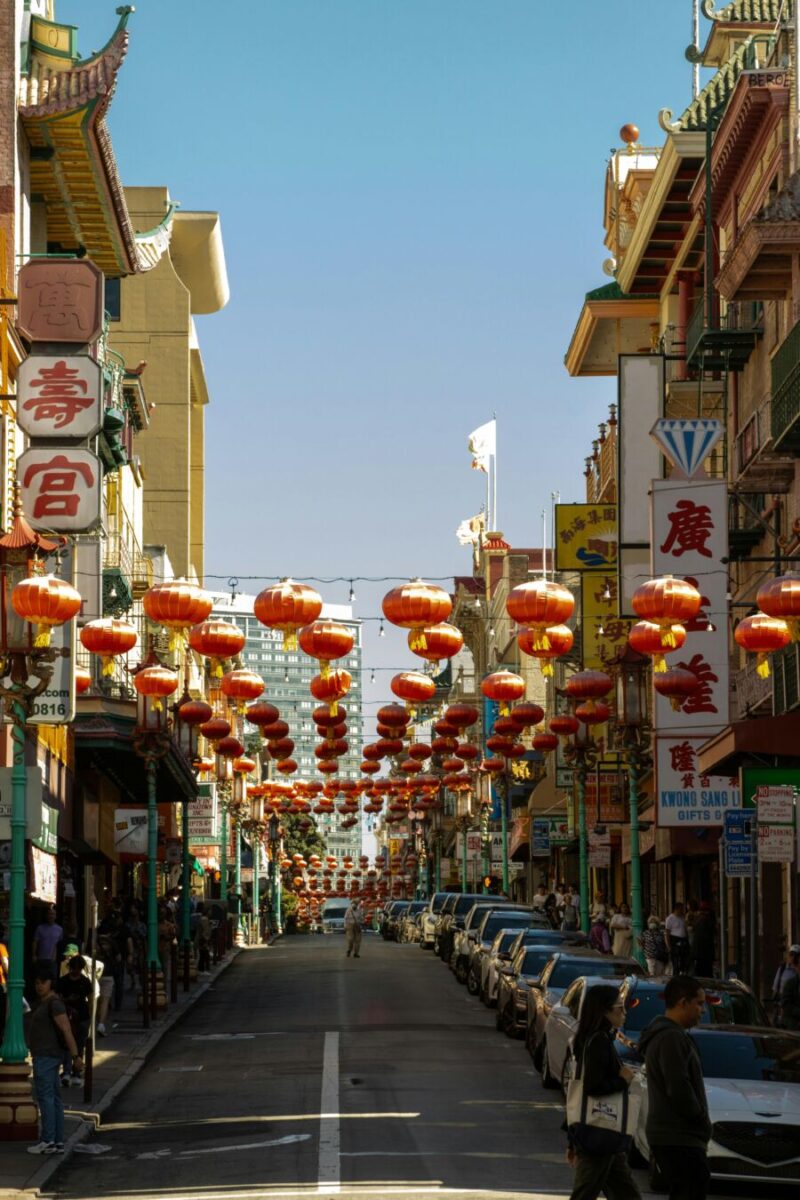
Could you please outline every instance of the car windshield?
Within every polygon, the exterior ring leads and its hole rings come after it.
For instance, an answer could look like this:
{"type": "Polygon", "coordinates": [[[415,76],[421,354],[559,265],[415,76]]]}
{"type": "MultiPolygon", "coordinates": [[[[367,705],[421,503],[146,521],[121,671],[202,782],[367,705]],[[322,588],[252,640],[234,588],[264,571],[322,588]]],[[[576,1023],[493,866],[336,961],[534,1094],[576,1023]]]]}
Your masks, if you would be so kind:
{"type": "Polygon", "coordinates": [[[528,976],[538,976],[554,952],[553,947],[541,946],[525,948],[517,957],[515,968],[518,974],[528,976]]]}
{"type": "Polygon", "coordinates": [[[505,929],[497,934],[492,945],[492,950],[494,954],[503,953],[509,950],[513,942],[517,939],[518,935],[515,930],[506,931],[505,929]]]}
{"type": "Polygon", "coordinates": [[[778,1082],[800,1084],[800,1038],[788,1036],[778,1032],[759,1035],[716,1033],[693,1033],[701,1058],[704,1076],[708,1078],[778,1082]]]}
{"type": "Polygon", "coordinates": [[[427,907],[427,901],[414,901],[409,906],[407,912],[414,914],[420,912],[427,907]]]}
{"type": "Polygon", "coordinates": [[[483,940],[490,940],[500,928],[522,928],[529,922],[529,915],[524,913],[519,914],[511,913],[493,913],[484,919],[481,934],[483,940]]]}
{"type": "Polygon", "coordinates": [[[471,910],[478,900],[483,898],[475,895],[464,894],[458,896],[454,906],[451,910],[457,915],[464,916],[471,910]]]}
{"type": "Polygon", "coordinates": [[[430,904],[430,909],[432,913],[437,914],[441,912],[446,902],[450,898],[450,893],[436,893],[432,898],[430,904]]]}
{"type": "Polygon", "coordinates": [[[612,960],[594,959],[587,956],[585,960],[571,959],[560,960],[555,966],[549,978],[549,987],[565,988],[577,977],[590,974],[600,976],[620,977],[631,973],[631,967],[612,960]]]}
{"type": "MultiPolygon", "coordinates": [[[[708,989],[700,1020],[700,1025],[760,1025],[764,1023],[764,1016],[756,999],[747,992],[736,990],[730,991],[721,989],[717,992],[708,989]]],[[[665,1008],[663,987],[646,986],[637,988],[627,997],[624,1030],[631,1032],[641,1032],[655,1017],[663,1015],[665,1008]]]]}

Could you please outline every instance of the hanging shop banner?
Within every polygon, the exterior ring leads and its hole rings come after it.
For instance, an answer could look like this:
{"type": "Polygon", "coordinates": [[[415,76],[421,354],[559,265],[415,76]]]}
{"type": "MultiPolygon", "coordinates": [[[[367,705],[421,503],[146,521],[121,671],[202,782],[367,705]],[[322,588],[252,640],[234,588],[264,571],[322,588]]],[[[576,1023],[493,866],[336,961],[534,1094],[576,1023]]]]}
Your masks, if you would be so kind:
{"type": "Polygon", "coordinates": [[[38,837],[32,839],[34,845],[49,854],[56,854],[58,850],[58,827],[60,810],[43,803],[41,813],[41,831],[38,837]]]}
{"type": "Polygon", "coordinates": [[[148,815],[146,809],[116,809],[114,827],[114,846],[116,854],[125,855],[133,855],[139,857],[146,857],[148,848],[148,815]]]}
{"type": "Polygon", "coordinates": [[[80,448],[54,446],[48,447],[36,446],[23,452],[18,462],[17,477],[20,482],[23,509],[33,529],[59,533],[85,532],[96,527],[100,523],[101,511],[102,467],[99,457],[92,451],[80,448]]]}
{"type": "Polygon", "coordinates": [[[96,360],[86,355],[63,356],[43,354],[33,354],[19,365],[17,380],[17,422],[30,439],[86,440],[99,432],[102,426],[103,388],[102,368],[96,360]]]}
{"type": "Polygon", "coordinates": [[[533,834],[531,846],[532,857],[549,857],[551,848],[550,843],[550,823],[548,818],[537,818],[533,820],[533,834]]]}
{"type": "Polygon", "coordinates": [[[93,343],[102,333],[104,309],[104,275],[89,259],[63,258],[33,258],[21,267],[18,275],[17,328],[31,342],[61,343],[75,345],[93,343]]]}
{"type": "Polygon", "coordinates": [[[207,844],[218,841],[219,837],[216,789],[214,785],[201,782],[197,799],[189,803],[189,837],[190,843],[197,842],[207,844]]]}
{"type": "Polygon", "coordinates": [[[555,817],[551,816],[547,818],[549,822],[549,839],[551,847],[561,846],[569,844],[573,838],[567,816],[562,817],[555,817]]]}
{"type": "MultiPolygon", "coordinates": [[[[531,829],[531,821],[529,816],[524,816],[514,820],[509,833],[509,856],[513,855],[518,849],[529,842],[531,829]]],[[[534,827],[534,836],[536,836],[536,831],[534,827]]]]}
{"type": "Polygon", "coordinates": [[[589,773],[586,778],[585,787],[585,807],[588,821],[595,820],[600,824],[619,824],[626,820],[625,786],[620,777],[619,769],[615,767],[614,771],[600,770],[589,773]]]}
{"type": "Polygon", "coordinates": [[[555,537],[556,569],[562,571],[580,571],[601,568],[615,568],[617,557],[617,510],[614,504],[572,504],[555,506],[555,537]]]}
{"type": "Polygon", "coordinates": [[[581,574],[581,617],[583,664],[585,669],[607,670],[625,648],[632,621],[618,617],[618,581],[615,571],[592,571],[581,574]]]}
{"type": "Polygon", "coordinates": [[[103,616],[102,592],[103,574],[103,544],[99,536],[78,536],[74,541],[75,563],[75,585],[82,598],[82,604],[76,623],[80,626],[103,616]]]}
{"type": "Polygon", "coordinates": [[[590,830],[588,834],[588,867],[598,869],[608,869],[611,864],[611,841],[609,833],[601,834],[590,830]]]}
{"type": "Polygon", "coordinates": [[[32,898],[53,904],[57,903],[57,859],[55,855],[47,853],[36,846],[31,846],[31,887],[30,894],[32,898]]]}
{"type": "MultiPolygon", "coordinates": [[[[42,778],[40,766],[26,766],[25,808],[26,814],[26,838],[35,841],[42,836],[42,819],[44,806],[42,796],[42,778]]],[[[12,767],[0,767],[0,840],[11,839],[12,791],[12,767]]]]}
{"type": "Polygon", "coordinates": [[[664,472],[660,448],[649,436],[652,426],[662,416],[664,397],[664,356],[655,354],[619,355],[618,385],[617,472],[617,501],[619,512],[619,541],[617,563],[619,583],[619,613],[625,617],[634,617],[630,599],[637,587],[648,578],[650,563],[650,533],[648,507],[642,498],[647,496],[653,479],[660,479],[664,472]]]}
{"type": "Polygon", "coordinates": [[[738,778],[734,777],[700,775],[696,761],[700,750],[707,738],[658,738],[657,742],[656,766],[657,770],[657,825],[663,828],[677,828],[691,826],[722,826],[727,812],[741,807],[741,795],[738,778]]]}

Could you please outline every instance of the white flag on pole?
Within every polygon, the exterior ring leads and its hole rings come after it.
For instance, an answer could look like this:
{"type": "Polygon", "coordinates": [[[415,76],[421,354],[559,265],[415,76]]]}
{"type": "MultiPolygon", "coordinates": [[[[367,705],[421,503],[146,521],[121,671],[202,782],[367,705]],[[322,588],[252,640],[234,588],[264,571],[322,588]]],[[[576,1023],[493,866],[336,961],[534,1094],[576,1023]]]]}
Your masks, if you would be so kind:
{"type": "Polygon", "coordinates": [[[456,535],[458,542],[462,545],[475,545],[479,542],[484,520],[483,515],[479,514],[472,518],[462,521],[456,531],[456,535]]]}
{"type": "Polygon", "coordinates": [[[472,468],[488,473],[489,459],[496,454],[496,418],[479,427],[469,435],[468,448],[473,455],[472,468]]]}

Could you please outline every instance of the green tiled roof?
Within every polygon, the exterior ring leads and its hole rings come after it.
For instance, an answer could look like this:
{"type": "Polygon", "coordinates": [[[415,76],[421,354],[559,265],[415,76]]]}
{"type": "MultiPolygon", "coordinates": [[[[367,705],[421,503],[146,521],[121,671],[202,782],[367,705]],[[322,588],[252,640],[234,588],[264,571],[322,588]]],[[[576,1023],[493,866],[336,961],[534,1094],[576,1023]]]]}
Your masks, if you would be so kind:
{"type": "Polygon", "coordinates": [[[585,293],[585,299],[587,302],[592,301],[603,301],[624,300],[633,299],[637,300],[651,298],[651,296],[638,294],[634,296],[623,292],[618,282],[616,280],[585,293]]]}
{"type": "Polygon", "coordinates": [[[715,74],[683,113],[674,126],[676,130],[692,132],[705,130],[709,119],[721,114],[728,102],[740,75],[748,67],[753,37],[746,39],[730,58],[715,74]]]}
{"type": "Polygon", "coordinates": [[[734,0],[718,11],[714,11],[714,0],[704,0],[703,12],[709,19],[723,23],[764,23],[775,24],[780,18],[787,19],[791,14],[791,0],[734,0]]]}

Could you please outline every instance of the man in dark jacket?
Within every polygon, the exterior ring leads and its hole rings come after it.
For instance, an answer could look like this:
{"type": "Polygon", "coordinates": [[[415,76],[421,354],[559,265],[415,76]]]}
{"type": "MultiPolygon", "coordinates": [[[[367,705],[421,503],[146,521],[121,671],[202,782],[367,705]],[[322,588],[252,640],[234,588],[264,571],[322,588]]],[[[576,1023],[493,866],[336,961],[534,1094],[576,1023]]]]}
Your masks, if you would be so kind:
{"type": "Polygon", "coordinates": [[[691,976],[673,976],[665,988],[665,1015],[655,1019],[641,1035],[638,1050],[645,1058],[648,1104],[646,1134],[660,1173],[669,1189],[670,1200],[705,1200],[709,1178],[706,1155],[711,1129],[699,1053],[687,1031],[699,1023],[705,1001],[705,993],[700,983],[691,976]]]}

